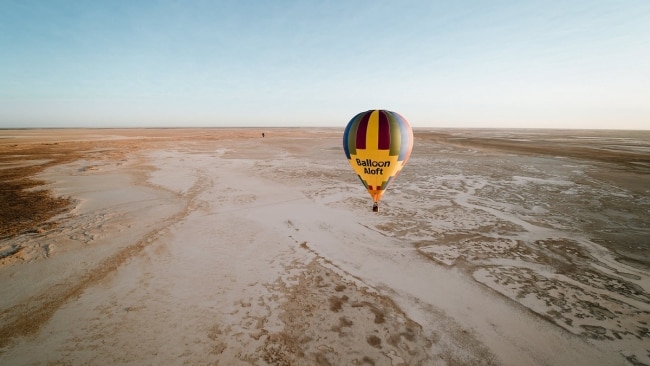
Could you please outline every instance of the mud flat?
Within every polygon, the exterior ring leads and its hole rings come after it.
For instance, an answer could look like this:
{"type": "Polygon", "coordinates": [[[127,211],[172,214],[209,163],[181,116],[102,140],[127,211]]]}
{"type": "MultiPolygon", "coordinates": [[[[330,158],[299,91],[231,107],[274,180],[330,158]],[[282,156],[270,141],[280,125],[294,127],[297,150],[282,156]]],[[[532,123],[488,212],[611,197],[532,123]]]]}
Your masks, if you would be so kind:
{"type": "Polygon", "coordinates": [[[390,365],[548,365],[650,365],[650,132],[633,131],[459,130],[417,130],[411,160],[385,196],[379,213],[372,213],[370,200],[343,157],[340,129],[112,129],[70,130],[0,130],[0,179],[3,183],[0,238],[0,364],[180,364],[269,365],[327,364],[390,365]]]}

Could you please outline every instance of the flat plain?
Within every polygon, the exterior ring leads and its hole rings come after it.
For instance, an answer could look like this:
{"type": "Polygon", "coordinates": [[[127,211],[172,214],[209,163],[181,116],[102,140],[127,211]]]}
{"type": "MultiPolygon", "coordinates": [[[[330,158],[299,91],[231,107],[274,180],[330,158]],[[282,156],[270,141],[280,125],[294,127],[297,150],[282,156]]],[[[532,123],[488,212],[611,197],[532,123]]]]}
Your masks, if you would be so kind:
{"type": "Polygon", "coordinates": [[[344,157],[341,129],[296,128],[246,129],[66,129],[0,130],[0,365],[62,364],[381,365],[556,365],[650,365],[650,131],[416,129],[414,148],[409,162],[385,194],[377,214],[371,211],[371,200],[344,157]]]}

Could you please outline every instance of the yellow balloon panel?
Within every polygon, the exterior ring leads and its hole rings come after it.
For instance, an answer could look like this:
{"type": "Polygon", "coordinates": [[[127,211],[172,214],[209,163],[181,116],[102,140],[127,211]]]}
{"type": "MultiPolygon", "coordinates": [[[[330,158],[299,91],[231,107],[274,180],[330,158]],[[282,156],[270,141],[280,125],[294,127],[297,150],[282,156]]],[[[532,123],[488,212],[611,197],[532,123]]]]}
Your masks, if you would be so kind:
{"type": "Polygon", "coordinates": [[[390,179],[396,175],[402,168],[402,162],[397,161],[398,157],[394,155],[390,156],[388,150],[377,150],[357,149],[357,154],[351,154],[349,162],[356,174],[360,177],[374,201],[379,201],[390,179]]]}

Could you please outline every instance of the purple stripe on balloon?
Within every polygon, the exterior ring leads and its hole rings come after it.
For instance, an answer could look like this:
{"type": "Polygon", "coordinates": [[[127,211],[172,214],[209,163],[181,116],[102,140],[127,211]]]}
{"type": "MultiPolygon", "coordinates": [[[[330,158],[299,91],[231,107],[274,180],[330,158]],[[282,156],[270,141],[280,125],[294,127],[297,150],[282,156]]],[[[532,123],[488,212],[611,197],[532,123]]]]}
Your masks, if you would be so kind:
{"type": "Polygon", "coordinates": [[[366,139],[368,123],[371,113],[368,113],[364,114],[358,126],[356,136],[356,148],[359,149],[366,149],[366,139]]]}
{"type": "Polygon", "coordinates": [[[390,127],[388,117],[385,111],[378,111],[379,115],[378,142],[378,149],[383,150],[389,150],[391,141],[390,136],[390,127]]]}

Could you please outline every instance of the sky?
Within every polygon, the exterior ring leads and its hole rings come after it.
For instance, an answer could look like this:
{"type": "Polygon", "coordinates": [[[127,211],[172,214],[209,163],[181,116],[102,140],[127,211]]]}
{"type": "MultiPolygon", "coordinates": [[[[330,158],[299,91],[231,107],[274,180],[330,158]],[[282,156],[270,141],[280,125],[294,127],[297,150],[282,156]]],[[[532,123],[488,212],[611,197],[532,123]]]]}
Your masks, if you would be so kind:
{"type": "Polygon", "coordinates": [[[0,0],[0,128],[61,127],[216,127],[305,126],[344,127],[355,114],[371,109],[388,109],[402,114],[414,127],[650,129],[650,0],[446,1],[312,0],[262,1],[242,0],[206,1],[0,0]]]}

